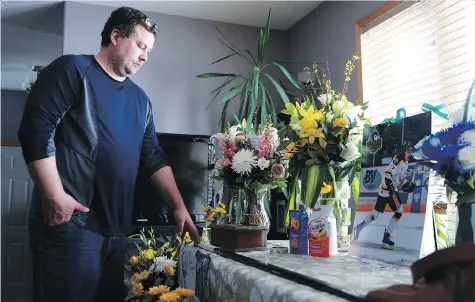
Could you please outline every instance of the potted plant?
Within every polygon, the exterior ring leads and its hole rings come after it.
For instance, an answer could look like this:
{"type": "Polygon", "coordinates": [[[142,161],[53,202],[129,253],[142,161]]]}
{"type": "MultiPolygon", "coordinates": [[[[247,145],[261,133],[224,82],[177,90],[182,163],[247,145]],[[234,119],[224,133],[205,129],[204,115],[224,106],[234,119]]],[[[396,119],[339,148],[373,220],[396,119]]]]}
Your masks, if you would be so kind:
{"type": "Polygon", "coordinates": [[[218,40],[231,51],[229,54],[211,63],[213,65],[235,56],[240,57],[245,63],[249,65],[249,72],[242,74],[232,73],[217,73],[211,72],[201,74],[196,77],[205,79],[212,78],[225,78],[224,82],[210,93],[215,95],[214,96],[207,108],[207,110],[220,94],[223,90],[227,92],[218,103],[224,106],[219,124],[222,132],[224,131],[226,124],[226,117],[228,106],[234,99],[238,99],[240,103],[237,115],[239,120],[245,119],[257,129],[264,124],[269,114],[274,125],[278,124],[276,109],[276,105],[278,101],[289,103],[288,91],[281,85],[279,79],[276,79],[269,75],[268,70],[271,68],[277,68],[296,88],[300,88],[298,84],[283,65],[276,61],[265,62],[265,56],[270,35],[271,9],[269,9],[268,18],[265,28],[260,30],[257,46],[257,56],[253,55],[247,48],[244,52],[240,49],[232,42],[217,28],[218,32],[223,39],[218,40]],[[276,90],[278,99],[273,99],[270,91],[271,87],[276,90]],[[226,88],[230,85],[234,85],[229,88],[226,88]]]}

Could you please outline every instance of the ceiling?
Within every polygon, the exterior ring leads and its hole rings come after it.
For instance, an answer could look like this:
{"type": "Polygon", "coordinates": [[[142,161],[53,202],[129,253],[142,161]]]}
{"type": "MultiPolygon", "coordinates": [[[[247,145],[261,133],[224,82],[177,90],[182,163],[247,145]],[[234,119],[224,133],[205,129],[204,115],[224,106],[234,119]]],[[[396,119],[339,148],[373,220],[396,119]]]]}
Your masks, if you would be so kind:
{"type": "MultiPolygon", "coordinates": [[[[196,0],[176,1],[90,1],[82,0],[77,2],[84,2],[112,7],[119,7],[123,5],[128,5],[143,11],[201,19],[259,27],[264,27],[267,19],[269,8],[272,8],[271,29],[287,30],[317,7],[323,1],[254,1],[250,0],[232,1],[200,1],[196,0]]],[[[2,2],[2,18],[15,16],[50,5],[55,2],[62,2],[60,1],[28,1],[8,0],[2,2]]]]}

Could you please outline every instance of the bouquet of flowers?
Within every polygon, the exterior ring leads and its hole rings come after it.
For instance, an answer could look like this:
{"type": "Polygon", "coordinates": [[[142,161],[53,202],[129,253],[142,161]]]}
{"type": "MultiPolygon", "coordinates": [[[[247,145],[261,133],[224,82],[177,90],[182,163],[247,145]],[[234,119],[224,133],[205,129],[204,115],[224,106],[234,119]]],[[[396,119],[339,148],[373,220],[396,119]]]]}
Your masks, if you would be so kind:
{"type": "Polygon", "coordinates": [[[427,136],[414,146],[413,158],[420,160],[424,160],[431,169],[444,177],[447,187],[457,193],[457,206],[467,203],[471,203],[475,202],[475,188],[474,184],[475,178],[475,122],[471,116],[472,110],[472,92],[475,84],[474,80],[469,91],[464,107],[455,112],[452,116],[452,125],[448,128],[427,136]]]}
{"type": "Polygon", "coordinates": [[[246,204],[245,215],[246,219],[240,223],[249,224],[255,224],[245,220],[253,217],[248,215],[255,215],[259,216],[258,220],[265,220],[257,222],[259,225],[268,223],[269,221],[265,214],[264,210],[260,204],[266,191],[278,187],[286,187],[286,159],[278,149],[280,141],[277,130],[268,119],[262,129],[254,130],[252,124],[247,124],[245,119],[241,122],[236,118],[236,125],[231,127],[228,123],[224,133],[219,133],[212,136],[219,140],[219,144],[223,152],[223,156],[216,161],[217,179],[223,180],[226,185],[242,190],[246,195],[246,204]]]}
{"type": "Polygon", "coordinates": [[[162,302],[169,301],[189,301],[189,297],[194,296],[194,291],[185,288],[177,287],[178,283],[176,271],[178,245],[182,243],[188,244],[193,242],[187,232],[183,238],[177,235],[173,238],[160,236],[159,239],[155,237],[153,230],[148,231],[149,236],[148,239],[143,229],[138,235],[143,243],[143,248],[137,245],[139,254],[131,257],[125,267],[125,277],[124,282],[128,290],[126,301],[135,301],[139,302],[152,301],[158,301],[162,302]]]}
{"type": "MultiPolygon", "coordinates": [[[[298,99],[293,103],[288,103],[282,113],[290,115],[291,119],[285,133],[287,140],[284,146],[286,152],[285,156],[290,159],[289,170],[291,177],[290,186],[290,202],[288,210],[297,209],[298,182],[301,182],[301,198],[306,208],[313,208],[321,194],[327,194],[326,197],[332,197],[337,182],[346,182],[352,185],[354,197],[358,198],[359,182],[359,174],[361,169],[362,155],[362,138],[363,126],[369,122],[362,117],[363,111],[367,109],[367,104],[357,105],[349,101],[346,96],[346,92],[351,73],[355,68],[354,62],[359,59],[355,54],[352,59],[347,61],[345,72],[345,83],[341,92],[336,91],[332,88],[329,76],[323,74],[319,81],[323,83],[322,92],[317,98],[318,102],[311,96],[305,95],[302,99],[298,99]]],[[[319,78],[318,66],[314,66],[315,73],[319,78]]],[[[289,223],[288,218],[285,225],[289,223]]]]}

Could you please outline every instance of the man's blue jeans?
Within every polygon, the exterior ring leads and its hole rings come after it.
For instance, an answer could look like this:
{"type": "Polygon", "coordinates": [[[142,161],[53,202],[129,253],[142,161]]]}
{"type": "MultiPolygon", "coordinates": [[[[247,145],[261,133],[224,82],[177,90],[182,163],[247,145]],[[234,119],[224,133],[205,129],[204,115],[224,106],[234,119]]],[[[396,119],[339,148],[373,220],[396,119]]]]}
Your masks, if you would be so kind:
{"type": "Polygon", "coordinates": [[[90,231],[72,221],[55,226],[41,225],[30,225],[30,241],[33,259],[34,293],[34,302],[121,302],[125,301],[124,278],[124,263],[125,257],[124,240],[116,237],[105,237],[90,231]]]}

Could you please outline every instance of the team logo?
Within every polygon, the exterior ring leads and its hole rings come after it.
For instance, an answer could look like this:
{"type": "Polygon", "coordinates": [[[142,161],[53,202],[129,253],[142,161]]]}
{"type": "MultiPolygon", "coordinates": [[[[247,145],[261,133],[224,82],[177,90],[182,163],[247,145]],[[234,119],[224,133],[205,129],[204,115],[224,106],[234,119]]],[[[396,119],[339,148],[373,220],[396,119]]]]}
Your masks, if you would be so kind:
{"type": "Polygon", "coordinates": [[[376,169],[368,169],[365,171],[365,175],[363,180],[363,184],[364,188],[368,191],[373,191],[379,188],[380,185],[382,181],[382,176],[380,172],[376,169]]]}

